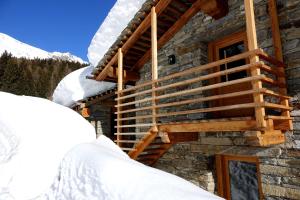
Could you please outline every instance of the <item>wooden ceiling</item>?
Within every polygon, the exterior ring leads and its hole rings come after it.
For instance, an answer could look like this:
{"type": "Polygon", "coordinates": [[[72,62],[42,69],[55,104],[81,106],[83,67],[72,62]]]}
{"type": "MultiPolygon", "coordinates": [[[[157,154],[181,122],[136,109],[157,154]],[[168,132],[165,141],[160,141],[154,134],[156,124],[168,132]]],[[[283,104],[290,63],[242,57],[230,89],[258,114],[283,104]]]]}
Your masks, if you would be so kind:
{"type": "MultiPolygon", "coordinates": [[[[227,0],[159,0],[156,5],[157,19],[157,28],[158,50],[165,44],[198,12],[201,11],[211,16],[216,19],[218,19],[224,16],[228,13],[228,4],[227,0]]],[[[149,12],[145,18],[130,36],[123,41],[121,41],[119,47],[121,47],[124,55],[124,68],[126,76],[124,78],[126,82],[133,82],[139,79],[138,72],[141,67],[147,62],[148,62],[151,56],[151,16],[149,12]]],[[[111,56],[111,59],[104,63],[104,65],[100,66],[92,78],[101,81],[115,81],[117,77],[116,73],[117,63],[117,53],[111,56]]]]}

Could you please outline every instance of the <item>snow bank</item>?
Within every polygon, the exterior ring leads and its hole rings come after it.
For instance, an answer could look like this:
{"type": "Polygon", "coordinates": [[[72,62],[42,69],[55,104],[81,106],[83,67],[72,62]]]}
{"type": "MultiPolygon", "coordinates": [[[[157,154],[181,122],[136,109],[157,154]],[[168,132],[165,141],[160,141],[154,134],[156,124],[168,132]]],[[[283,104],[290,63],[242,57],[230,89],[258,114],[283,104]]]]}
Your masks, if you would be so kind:
{"type": "Polygon", "coordinates": [[[33,97],[18,96],[2,92],[0,92],[0,188],[0,199],[3,200],[11,199],[24,200],[33,198],[48,191],[56,176],[61,161],[66,153],[77,144],[94,141],[96,135],[94,129],[88,122],[75,112],[70,109],[47,100],[33,97]]]}
{"type": "Polygon", "coordinates": [[[123,152],[114,143],[104,136],[100,136],[96,142],[87,144],[82,144],[77,146],[70,151],[63,160],[57,180],[53,185],[47,194],[41,196],[36,199],[50,199],[71,200],[84,199],[95,200],[99,199],[104,200],[192,200],[216,200],[220,198],[178,177],[162,171],[146,166],[131,159],[123,152]]]}
{"type": "Polygon", "coordinates": [[[96,67],[98,63],[113,44],[121,33],[127,26],[129,22],[130,22],[146,0],[118,0],[110,11],[108,15],[94,36],[88,49],[88,57],[89,61],[92,65],[96,67]]]}
{"type": "Polygon", "coordinates": [[[106,82],[102,81],[101,82],[85,78],[88,76],[92,73],[93,67],[89,66],[89,67],[82,68],[71,73],[62,79],[56,88],[53,94],[53,101],[59,104],[70,107],[74,105],[77,101],[84,99],[84,98],[92,96],[115,87],[115,83],[106,82]]]}

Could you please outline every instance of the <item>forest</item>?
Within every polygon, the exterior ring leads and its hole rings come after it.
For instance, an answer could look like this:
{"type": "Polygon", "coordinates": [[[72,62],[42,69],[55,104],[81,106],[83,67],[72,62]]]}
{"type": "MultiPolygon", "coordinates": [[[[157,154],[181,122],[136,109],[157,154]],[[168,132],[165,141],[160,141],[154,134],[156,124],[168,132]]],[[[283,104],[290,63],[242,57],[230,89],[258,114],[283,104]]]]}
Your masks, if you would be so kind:
{"type": "Polygon", "coordinates": [[[9,52],[4,52],[0,58],[0,91],[8,92],[19,95],[23,95],[40,97],[44,98],[51,99],[52,94],[57,85],[63,77],[73,71],[86,66],[80,63],[61,60],[51,59],[40,59],[38,58],[31,60],[23,58],[19,58],[13,57],[9,52]]]}

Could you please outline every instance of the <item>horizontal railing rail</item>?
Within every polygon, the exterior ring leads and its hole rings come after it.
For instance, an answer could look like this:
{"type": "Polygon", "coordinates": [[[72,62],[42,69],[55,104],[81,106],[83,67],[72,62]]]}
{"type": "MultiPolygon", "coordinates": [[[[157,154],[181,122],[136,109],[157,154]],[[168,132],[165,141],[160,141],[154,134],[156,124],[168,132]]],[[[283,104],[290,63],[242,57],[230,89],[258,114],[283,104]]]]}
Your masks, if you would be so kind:
{"type": "MultiPolygon", "coordinates": [[[[224,112],[238,110],[246,110],[260,108],[281,112],[289,111],[292,108],[287,105],[283,105],[279,102],[290,98],[281,92],[280,88],[287,87],[279,80],[285,77],[282,71],[284,64],[268,55],[260,48],[214,62],[191,68],[175,73],[164,76],[158,79],[144,82],[117,92],[118,98],[114,99],[119,103],[115,106],[120,109],[115,114],[123,117],[116,119],[121,125],[114,126],[123,130],[119,135],[124,136],[122,140],[117,141],[129,144],[131,151],[138,142],[136,136],[144,136],[149,134],[148,130],[155,126],[178,122],[176,117],[186,115],[188,121],[188,116],[196,114],[218,112],[224,112]],[[223,70],[216,70],[219,66],[243,59],[247,60],[255,55],[260,58],[258,62],[239,66],[223,70]],[[247,76],[225,81],[221,81],[222,76],[233,74],[246,71],[247,76]],[[264,98],[264,102],[255,102],[253,98],[256,94],[261,94],[264,98]],[[258,81],[262,83],[262,88],[257,88],[253,87],[254,82],[258,81]],[[260,73],[256,75],[251,75],[250,71],[254,69],[260,69],[260,73]],[[224,90],[220,93],[216,92],[224,88],[238,88],[238,90],[224,90]],[[250,98],[249,102],[238,101],[245,97],[250,98]],[[227,103],[221,105],[214,102],[227,100],[227,103]],[[134,139],[128,139],[125,136],[135,135],[134,139]],[[248,85],[244,87],[239,88],[240,85],[248,85]],[[154,123],[153,118],[158,120],[154,123]],[[156,110],[155,114],[152,110],[156,110]],[[169,120],[163,121],[167,118],[169,120]]],[[[265,114],[265,119],[284,120],[289,118],[280,115],[276,116],[265,114]]],[[[252,115],[242,116],[255,120],[254,111],[252,115]]],[[[203,115],[199,120],[207,119],[207,115],[203,115]]],[[[264,128],[257,125],[257,129],[264,128]]],[[[218,120],[215,117],[211,120],[218,120]]]]}

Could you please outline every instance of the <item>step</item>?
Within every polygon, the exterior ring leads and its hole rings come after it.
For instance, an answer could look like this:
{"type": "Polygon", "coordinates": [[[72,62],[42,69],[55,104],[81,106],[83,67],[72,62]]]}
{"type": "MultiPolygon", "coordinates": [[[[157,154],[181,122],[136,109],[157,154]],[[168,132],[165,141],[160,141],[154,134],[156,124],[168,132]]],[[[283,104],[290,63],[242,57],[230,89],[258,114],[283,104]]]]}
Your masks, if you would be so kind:
{"type": "Polygon", "coordinates": [[[134,148],[128,148],[122,147],[120,148],[124,151],[136,151],[138,149],[134,148]]]}
{"type": "Polygon", "coordinates": [[[130,132],[126,133],[114,133],[114,135],[148,135],[151,133],[147,132],[130,132]]]}
{"type": "Polygon", "coordinates": [[[113,142],[118,143],[138,143],[142,140],[116,140],[113,142]]]}
{"type": "Polygon", "coordinates": [[[293,120],[293,118],[292,117],[280,116],[275,116],[269,115],[264,118],[266,119],[281,120],[293,120]]]}

